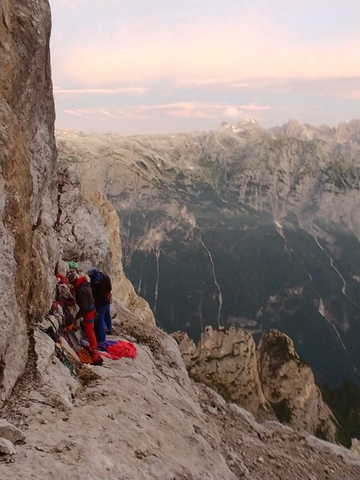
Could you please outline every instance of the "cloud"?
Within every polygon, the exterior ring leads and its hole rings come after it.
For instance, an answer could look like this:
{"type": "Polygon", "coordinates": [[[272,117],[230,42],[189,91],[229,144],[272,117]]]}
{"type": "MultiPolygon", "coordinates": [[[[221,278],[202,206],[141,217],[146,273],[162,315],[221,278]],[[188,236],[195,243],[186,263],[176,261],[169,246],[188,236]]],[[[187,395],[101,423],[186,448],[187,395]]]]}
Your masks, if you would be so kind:
{"type": "Polygon", "coordinates": [[[358,100],[360,100],[360,90],[354,90],[356,91],[352,91],[344,95],[345,97],[346,98],[358,100]]]}
{"type": "Polygon", "coordinates": [[[119,108],[120,107],[106,107],[94,108],[72,109],[65,110],[65,113],[74,116],[92,120],[137,119],[166,118],[181,118],[204,119],[221,119],[225,116],[231,118],[244,118],[250,114],[260,120],[259,113],[270,109],[270,106],[261,106],[254,104],[233,106],[221,103],[217,104],[213,104],[190,102],[177,102],[173,103],[156,105],[137,105],[119,108]]]}
{"type": "Polygon", "coordinates": [[[360,76],[355,76],[353,77],[342,77],[306,79],[307,78],[295,79],[274,79],[264,80],[258,79],[251,81],[251,88],[257,90],[261,90],[274,93],[303,94],[322,97],[324,96],[338,98],[350,98],[357,99],[360,91],[360,76]]]}
{"type": "Polygon", "coordinates": [[[188,79],[174,82],[173,86],[175,90],[200,89],[215,92],[226,91],[236,95],[236,90],[242,90],[242,94],[247,95],[251,95],[256,99],[261,92],[261,95],[266,94],[303,94],[322,97],[326,96],[335,98],[352,99],[356,100],[360,99],[360,76],[348,77],[332,77],[328,78],[324,77],[314,78],[276,78],[269,76],[265,78],[256,78],[248,79],[246,82],[242,81],[235,82],[228,78],[200,78],[188,79]]]}
{"type": "Polygon", "coordinates": [[[326,78],[338,76],[340,71],[343,76],[360,76],[360,62],[356,61],[360,47],[360,36],[335,42],[309,43],[287,38],[285,34],[271,28],[256,12],[245,17],[243,21],[175,26],[171,29],[165,27],[124,25],[120,34],[99,36],[95,39],[86,38],[74,45],[70,45],[65,62],[61,65],[61,74],[84,85],[95,85],[144,82],[148,83],[168,80],[172,83],[192,80],[196,83],[200,79],[209,79],[207,85],[226,80],[236,85],[247,83],[249,79],[326,78]]]}
{"type": "Polygon", "coordinates": [[[241,115],[242,117],[242,111],[235,107],[231,106],[229,106],[223,112],[225,117],[234,118],[239,118],[241,115]]]}
{"type": "Polygon", "coordinates": [[[142,95],[148,92],[149,89],[146,87],[128,87],[108,89],[106,88],[93,88],[71,89],[65,89],[58,87],[54,87],[53,90],[55,95],[114,95],[123,93],[137,95],[142,95]]]}

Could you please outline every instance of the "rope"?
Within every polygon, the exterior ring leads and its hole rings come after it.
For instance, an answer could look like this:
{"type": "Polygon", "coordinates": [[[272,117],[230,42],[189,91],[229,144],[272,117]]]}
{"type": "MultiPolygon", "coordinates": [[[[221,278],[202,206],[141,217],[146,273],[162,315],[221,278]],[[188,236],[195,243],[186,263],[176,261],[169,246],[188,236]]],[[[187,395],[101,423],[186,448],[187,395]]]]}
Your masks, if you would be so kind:
{"type": "Polygon", "coordinates": [[[136,373],[141,376],[145,378],[146,382],[144,383],[141,382],[133,376],[135,374],[130,374],[126,375],[118,374],[105,377],[104,378],[103,376],[104,380],[115,378],[121,378],[123,379],[128,378],[132,378],[143,386],[146,386],[148,383],[148,377],[140,372],[138,370],[136,373]]]}
{"type": "Polygon", "coordinates": [[[146,352],[152,362],[153,364],[154,362],[154,360],[150,353],[141,345],[139,344],[136,345],[141,348],[144,352],[145,350],[145,354],[146,352]]]}

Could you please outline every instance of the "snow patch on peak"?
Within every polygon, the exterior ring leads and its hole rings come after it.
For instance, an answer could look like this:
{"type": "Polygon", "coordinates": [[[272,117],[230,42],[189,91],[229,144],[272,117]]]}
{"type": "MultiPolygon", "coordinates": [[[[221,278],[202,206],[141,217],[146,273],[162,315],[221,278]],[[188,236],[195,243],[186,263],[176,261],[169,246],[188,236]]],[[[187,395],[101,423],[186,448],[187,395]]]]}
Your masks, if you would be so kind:
{"type": "Polygon", "coordinates": [[[259,127],[258,123],[255,119],[251,118],[247,118],[241,121],[240,121],[235,125],[230,124],[226,122],[222,123],[218,130],[219,132],[230,131],[234,133],[238,133],[243,132],[248,129],[254,127],[259,127]]]}

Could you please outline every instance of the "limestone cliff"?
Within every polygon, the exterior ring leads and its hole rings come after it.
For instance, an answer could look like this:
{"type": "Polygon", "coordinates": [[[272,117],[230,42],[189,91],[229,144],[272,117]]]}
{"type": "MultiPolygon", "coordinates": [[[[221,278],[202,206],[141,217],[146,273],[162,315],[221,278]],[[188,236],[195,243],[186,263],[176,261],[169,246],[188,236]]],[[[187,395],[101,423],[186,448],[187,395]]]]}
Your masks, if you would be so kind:
{"type": "Polygon", "coordinates": [[[99,268],[108,271],[111,263],[110,242],[109,235],[103,227],[103,221],[99,212],[93,204],[86,199],[83,195],[79,179],[76,174],[65,169],[61,168],[58,173],[59,190],[58,193],[58,212],[57,221],[55,226],[60,244],[62,256],[65,260],[72,260],[81,262],[84,270],[88,267],[95,265],[99,268]]]}
{"type": "Polygon", "coordinates": [[[311,368],[300,359],[294,348],[292,339],[276,330],[270,330],[263,337],[259,345],[259,374],[264,395],[266,399],[272,406],[279,419],[298,429],[300,428],[326,439],[334,441],[336,433],[336,422],[330,410],[322,399],[321,393],[315,382],[314,376],[311,368]]]}
{"type": "Polygon", "coordinates": [[[137,296],[132,285],[123,272],[119,226],[119,219],[113,207],[103,194],[97,192],[83,191],[77,174],[61,167],[58,173],[59,190],[58,197],[58,215],[55,227],[60,244],[61,255],[66,260],[76,260],[85,271],[92,266],[96,266],[111,276],[113,287],[113,296],[124,303],[127,308],[138,315],[142,320],[154,323],[154,317],[146,301],[137,296]]]}
{"type": "Polygon", "coordinates": [[[265,334],[257,350],[252,336],[247,332],[233,328],[216,330],[207,326],[197,346],[186,334],[179,332],[174,334],[191,377],[215,389],[228,400],[239,404],[255,414],[262,410],[267,410],[271,406],[278,419],[296,429],[302,429],[334,442],[336,434],[336,422],[330,410],[323,400],[310,367],[302,362],[296,352],[290,338],[276,330],[272,330],[265,334]]]}
{"type": "Polygon", "coordinates": [[[124,276],[120,257],[116,257],[115,250],[121,251],[121,246],[113,244],[119,237],[119,222],[114,220],[109,228],[116,232],[111,235],[105,228],[111,216],[100,204],[98,209],[84,197],[77,176],[62,167],[57,173],[57,155],[54,134],[54,123],[55,115],[52,89],[49,49],[51,21],[48,0],[21,2],[6,0],[0,4],[0,139],[0,243],[0,319],[0,406],[6,398],[19,377],[25,372],[24,379],[29,381],[34,375],[34,365],[35,359],[33,330],[50,307],[54,293],[54,276],[55,266],[61,258],[82,261],[84,267],[94,264],[112,273],[116,292],[129,308],[138,313],[141,318],[154,321],[146,302],[138,298],[124,276]]]}
{"type": "Polygon", "coordinates": [[[18,2],[14,0],[6,0],[0,3],[0,162],[1,167],[0,182],[0,227],[1,237],[0,260],[0,289],[1,293],[0,312],[0,405],[18,378],[24,371],[28,357],[28,348],[32,341],[30,324],[40,318],[49,304],[52,294],[51,276],[58,252],[57,242],[52,228],[56,217],[56,161],[54,131],[54,109],[50,68],[49,42],[51,22],[49,5],[47,1],[30,0],[26,2],[18,2]]]}
{"type": "Polygon", "coordinates": [[[196,348],[194,344],[187,335],[182,336],[176,335],[176,338],[180,341],[179,346],[183,356],[190,375],[194,379],[214,388],[226,399],[237,403],[243,406],[252,413],[257,413],[261,405],[265,405],[265,399],[262,391],[257,367],[256,346],[252,336],[243,330],[230,329],[214,330],[210,327],[206,327],[196,348]]]}

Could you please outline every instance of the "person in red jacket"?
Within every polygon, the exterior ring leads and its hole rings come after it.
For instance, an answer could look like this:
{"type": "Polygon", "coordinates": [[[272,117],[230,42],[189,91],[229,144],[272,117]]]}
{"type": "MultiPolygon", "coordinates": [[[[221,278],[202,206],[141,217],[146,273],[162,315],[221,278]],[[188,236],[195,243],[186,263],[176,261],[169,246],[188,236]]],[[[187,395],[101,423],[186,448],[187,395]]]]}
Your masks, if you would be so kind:
{"type": "Polygon", "coordinates": [[[96,314],[95,303],[91,287],[85,276],[79,276],[76,272],[71,272],[68,277],[70,284],[74,285],[76,302],[79,308],[79,311],[76,316],[77,319],[83,318],[85,333],[92,348],[97,349],[97,342],[95,334],[95,322],[96,314]]]}

